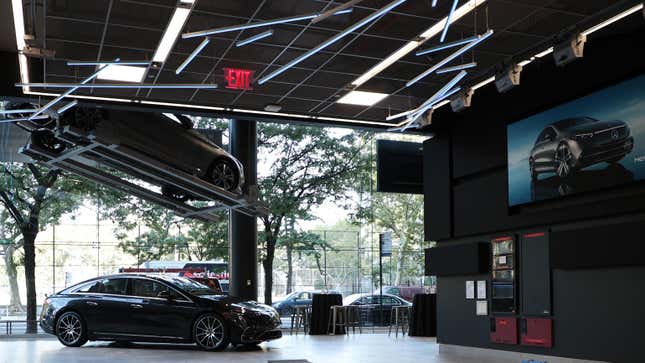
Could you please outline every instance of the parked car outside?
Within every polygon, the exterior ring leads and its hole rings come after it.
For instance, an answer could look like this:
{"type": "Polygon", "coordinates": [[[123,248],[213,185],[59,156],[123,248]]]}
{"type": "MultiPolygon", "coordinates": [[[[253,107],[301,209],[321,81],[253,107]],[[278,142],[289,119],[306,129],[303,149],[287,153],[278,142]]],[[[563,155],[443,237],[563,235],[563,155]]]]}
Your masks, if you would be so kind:
{"type": "Polygon", "coordinates": [[[364,308],[361,314],[364,322],[370,322],[375,325],[380,326],[389,325],[392,307],[397,306],[407,306],[412,307],[411,303],[397,296],[388,294],[383,294],[382,296],[379,294],[354,294],[348,296],[343,299],[343,305],[360,306],[364,308]]]}
{"type": "Polygon", "coordinates": [[[42,307],[40,325],[45,332],[56,335],[61,343],[67,346],[78,347],[91,340],[193,343],[204,350],[212,351],[225,349],[230,343],[237,345],[252,345],[282,337],[279,314],[273,308],[253,301],[244,301],[238,298],[217,294],[208,287],[186,278],[155,274],[119,274],[95,278],[65,289],[47,298],[42,307]]]}
{"type": "MultiPolygon", "coordinates": [[[[419,286],[383,286],[383,293],[397,296],[409,302],[413,302],[414,295],[427,293],[426,288],[419,286]]],[[[380,289],[375,289],[372,294],[380,294],[380,289]]]]}
{"type": "Polygon", "coordinates": [[[610,121],[602,121],[589,117],[576,117],[561,120],[547,126],[540,132],[530,153],[529,162],[529,168],[532,180],[537,180],[540,173],[555,173],[561,178],[566,178],[574,174],[582,168],[603,162],[616,163],[633,150],[635,140],[630,135],[630,129],[625,122],[616,120],[610,121]]]}
{"type": "Polygon", "coordinates": [[[312,290],[310,291],[296,291],[286,296],[282,299],[274,302],[272,305],[279,313],[281,316],[290,315],[292,314],[296,306],[304,306],[312,304],[313,294],[319,294],[323,293],[334,294],[339,294],[339,292],[333,291],[312,290]]]}

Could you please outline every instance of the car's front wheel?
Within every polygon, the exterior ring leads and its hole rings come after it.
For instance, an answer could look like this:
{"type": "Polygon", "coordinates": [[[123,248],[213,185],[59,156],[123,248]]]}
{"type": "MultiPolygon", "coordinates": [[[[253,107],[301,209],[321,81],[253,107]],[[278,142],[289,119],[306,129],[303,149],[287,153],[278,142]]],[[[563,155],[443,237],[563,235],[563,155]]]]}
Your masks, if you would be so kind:
{"type": "Polygon", "coordinates": [[[88,339],[85,325],[81,316],[75,312],[65,312],[58,318],[56,325],[56,335],[61,343],[66,346],[73,347],[79,347],[86,343],[88,339]]]}
{"type": "Polygon", "coordinates": [[[564,142],[557,147],[555,158],[556,171],[557,175],[561,178],[565,178],[571,175],[572,171],[572,167],[573,155],[570,150],[568,146],[564,142]]]}
{"type": "Polygon", "coordinates": [[[210,170],[210,181],[217,187],[230,191],[236,191],[238,187],[240,178],[239,171],[230,160],[222,158],[214,161],[210,170]]]}
{"type": "Polygon", "coordinates": [[[229,330],[224,320],[219,315],[213,314],[205,314],[196,319],[193,329],[193,336],[196,344],[201,348],[208,351],[217,351],[225,349],[229,345],[230,341],[229,330]]]}

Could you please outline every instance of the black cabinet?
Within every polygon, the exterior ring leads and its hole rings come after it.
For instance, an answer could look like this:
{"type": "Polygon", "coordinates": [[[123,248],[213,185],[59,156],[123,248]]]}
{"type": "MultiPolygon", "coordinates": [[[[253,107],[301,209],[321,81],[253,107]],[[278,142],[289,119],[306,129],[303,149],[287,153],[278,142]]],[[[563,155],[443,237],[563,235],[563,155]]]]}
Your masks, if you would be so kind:
{"type": "Polygon", "coordinates": [[[520,251],[521,256],[520,261],[521,308],[523,315],[538,316],[548,316],[552,314],[551,299],[551,278],[549,252],[549,233],[546,231],[534,231],[521,234],[520,251]]]}

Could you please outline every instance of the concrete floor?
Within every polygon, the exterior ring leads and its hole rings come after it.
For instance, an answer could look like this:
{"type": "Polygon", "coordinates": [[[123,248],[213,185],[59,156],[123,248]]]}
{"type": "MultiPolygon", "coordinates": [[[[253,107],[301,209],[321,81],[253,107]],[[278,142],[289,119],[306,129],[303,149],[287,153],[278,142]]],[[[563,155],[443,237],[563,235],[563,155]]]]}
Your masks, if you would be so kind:
{"type": "Polygon", "coordinates": [[[395,338],[386,334],[359,334],[348,336],[286,336],[279,340],[263,344],[256,350],[235,350],[231,348],[223,352],[203,352],[192,346],[180,345],[134,344],[126,346],[108,342],[91,342],[80,348],[64,348],[56,339],[36,339],[30,340],[0,339],[0,363],[78,363],[82,362],[95,363],[134,363],[153,362],[157,363],[200,362],[260,362],[265,363],[270,360],[288,360],[305,359],[313,363],[325,363],[329,362],[340,363],[366,362],[373,363],[416,363],[420,362],[431,363],[479,363],[481,360],[457,359],[439,354],[438,346],[433,338],[402,337],[395,338]]]}

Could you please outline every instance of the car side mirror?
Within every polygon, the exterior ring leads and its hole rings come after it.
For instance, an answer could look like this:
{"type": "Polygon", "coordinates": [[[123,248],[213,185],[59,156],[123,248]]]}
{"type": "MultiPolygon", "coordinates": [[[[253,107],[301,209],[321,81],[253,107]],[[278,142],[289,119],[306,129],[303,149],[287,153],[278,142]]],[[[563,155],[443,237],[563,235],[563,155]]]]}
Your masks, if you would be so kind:
{"type": "Polygon", "coordinates": [[[172,300],[172,296],[169,291],[165,290],[164,291],[160,291],[157,296],[159,298],[163,298],[168,300],[172,300]]]}

